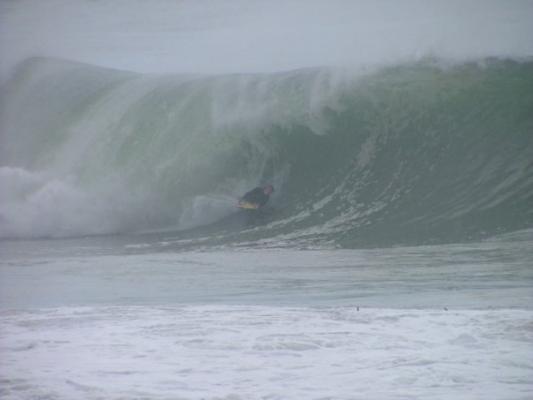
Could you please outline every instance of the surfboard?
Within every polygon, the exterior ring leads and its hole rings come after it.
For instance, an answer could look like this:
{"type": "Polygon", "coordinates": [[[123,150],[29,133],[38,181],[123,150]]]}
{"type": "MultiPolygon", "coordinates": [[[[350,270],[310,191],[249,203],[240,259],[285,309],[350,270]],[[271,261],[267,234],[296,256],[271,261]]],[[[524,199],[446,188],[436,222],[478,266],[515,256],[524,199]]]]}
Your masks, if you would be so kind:
{"type": "Polygon", "coordinates": [[[256,210],[260,207],[258,206],[260,205],[252,203],[244,201],[243,202],[239,202],[237,206],[239,208],[249,210],[256,210]]]}

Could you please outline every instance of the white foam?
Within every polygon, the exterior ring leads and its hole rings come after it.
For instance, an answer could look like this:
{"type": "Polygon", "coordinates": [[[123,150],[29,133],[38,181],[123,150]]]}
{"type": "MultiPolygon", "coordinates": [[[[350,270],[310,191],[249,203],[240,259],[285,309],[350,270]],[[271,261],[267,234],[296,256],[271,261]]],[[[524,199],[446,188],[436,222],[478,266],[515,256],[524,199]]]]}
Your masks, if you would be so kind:
{"type": "Polygon", "coordinates": [[[2,326],[0,348],[3,358],[1,394],[4,399],[36,398],[40,397],[90,399],[105,398],[196,399],[314,399],[324,398],[347,399],[395,399],[402,397],[413,399],[449,399],[453,398],[520,399],[533,390],[531,349],[533,342],[531,327],[532,311],[508,310],[467,311],[362,309],[350,308],[308,308],[221,306],[180,306],[174,307],[110,307],[45,309],[29,311],[3,311],[0,315],[2,326]]]}
{"type": "Polygon", "coordinates": [[[124,207],[125,197],[113,196],[113,193],[121,193],[120,189],[111,185],[107,188],[107,192],[97,190],[91,193],[81,188],[75,178],[51,176],[44,172],[34,172],[20,168],[8,167],[0,167],[0,186],[2,190],[0,197],[0,238],[37,237],[61,237],[75,235],[113,232],[127,225],[129,213],[135,213],[139,205],[129,204],[129,207],[124,207]]]}

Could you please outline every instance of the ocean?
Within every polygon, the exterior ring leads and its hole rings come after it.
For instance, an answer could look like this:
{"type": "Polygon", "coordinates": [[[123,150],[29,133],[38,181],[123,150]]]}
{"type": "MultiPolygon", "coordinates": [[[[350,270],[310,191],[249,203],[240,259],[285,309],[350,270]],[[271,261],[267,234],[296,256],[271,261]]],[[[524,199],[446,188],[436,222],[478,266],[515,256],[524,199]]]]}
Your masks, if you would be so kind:
{"type": "Polygon", "coordinates": [[[199,2],[53,2],[53,13],[30,1],[1,4],[0,95],[0,397],[4,399],[440,399],[527,399],[533,397],[533,50],[523,38],[533,12],[533,2],[515,1],[509,9],[496,2],[405,3],[402,7],[384,2],[199,2]],[[263,210],[246,211],[236,208],[237,199],[251,188],[271,183],[276,190],[263,210]],[[28,38],[23,22],[32,22],[43,41],[28,38]],[[486,32],[482,36],[469,35],[474,26],[486,32]],[[457,29],[435,29],[455,22],[457,29]],[[361,42],[363,32],[373,39],[361,42]]]}

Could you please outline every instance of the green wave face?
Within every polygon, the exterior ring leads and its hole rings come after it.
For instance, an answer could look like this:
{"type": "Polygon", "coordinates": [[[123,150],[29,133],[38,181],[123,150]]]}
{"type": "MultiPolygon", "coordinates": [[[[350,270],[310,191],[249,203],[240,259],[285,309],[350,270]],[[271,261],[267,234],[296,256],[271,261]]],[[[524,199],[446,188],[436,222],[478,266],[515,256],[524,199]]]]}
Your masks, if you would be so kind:
{"type": "Polygon", "coordinates": [[[202,244],[252,243],[350,247],[461,241],[532,227],[533,221],[533,63],[493,60],[445,67],[433,61],[394,66],[363,74],[329,69],[308,69],[268,75],[186,76],[148,76],[47,59],[32,59],[21,65],[2,93],[2,129],[0,139],[0,180],[10,193],[0,196],[0,236],[5,237],[56,236],[176,229],[182,238],[202,238],[202,244]],[[263,216],[250,222],[235,210],[235,199],[255,185],[272,182],[277,190],[263,216]]]}

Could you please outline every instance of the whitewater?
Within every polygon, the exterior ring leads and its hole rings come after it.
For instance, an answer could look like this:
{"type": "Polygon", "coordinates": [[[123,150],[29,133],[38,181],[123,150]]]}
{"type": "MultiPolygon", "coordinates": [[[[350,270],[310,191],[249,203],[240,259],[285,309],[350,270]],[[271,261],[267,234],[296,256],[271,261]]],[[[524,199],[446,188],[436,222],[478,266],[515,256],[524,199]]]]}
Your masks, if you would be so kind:
{"type": "Polygon", "coordinates": [[[439,2],[294,1],[265,3],[257,1],[100,1],[1,2],[0,8],[0,397],[7,399],[527,399],[533,396],[533,44],[532,1],[439,2]],[[236,208],[237,199],[252,187],[272,183],[276,190],[264,209],[249,213],[236,208]]]}

